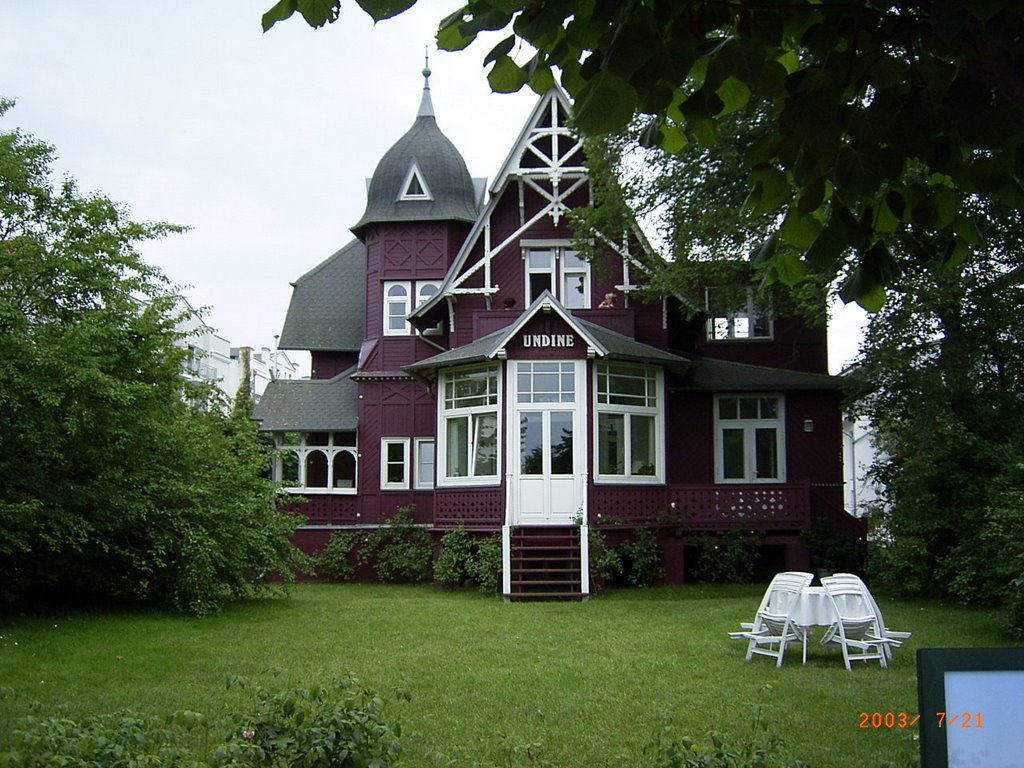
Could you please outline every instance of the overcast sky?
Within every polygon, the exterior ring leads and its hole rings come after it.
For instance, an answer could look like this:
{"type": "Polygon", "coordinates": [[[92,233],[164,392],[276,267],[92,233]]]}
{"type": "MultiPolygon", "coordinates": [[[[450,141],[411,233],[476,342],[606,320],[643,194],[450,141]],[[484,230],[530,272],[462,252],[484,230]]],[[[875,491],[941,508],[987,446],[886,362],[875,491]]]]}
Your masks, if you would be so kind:
{"type": "MultiPolygon", "coordinates": [[[[493,178],[537,99],[529,90],[513,95],[490,94],[481,61],[490,46],[479,41],[462,53],[436,52],[433,35],[438,21],[459,5],[441,0],[420,0],[409,12],[376,25],[352,2],[345,2],[341,20],[315,31],[296,16],[263,34],[259,19],[275,0],[185,0],[150,2],[127,0],[0,0],[0,96],[17,100],[17,106],[0,120],[0,130],[19,128],[56,147],[58,173],[75,178],[82,192],[99,192],[126,206],[134,219],[189,225],[191,231],[140,247],[145,260],[160,267],[196,307],[208,307],[207,322],[234,345],[272,346],[281,329],[294,281],[351,239],[350,229],[365,208],[365,183],[382,155],[412,124],[421,97],[424,48],[430,47],[431,92],[439,126],[462,152],[472,176],[493,178]]],[[[841,311],[830,334],[830,361],[834,373],[855,351],[860,312],[841,311]]]]}

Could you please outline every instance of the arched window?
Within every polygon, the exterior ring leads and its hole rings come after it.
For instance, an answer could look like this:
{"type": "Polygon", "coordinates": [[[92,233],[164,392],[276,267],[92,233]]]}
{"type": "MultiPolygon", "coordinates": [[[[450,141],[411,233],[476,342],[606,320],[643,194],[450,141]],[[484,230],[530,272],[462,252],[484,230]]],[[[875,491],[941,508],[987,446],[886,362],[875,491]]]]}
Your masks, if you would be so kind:
{"type": "Polygon", "coordinates": [[[333,462],[333,488],[355,489],[356,485],[356,460],[355,456],[351,451],[343,450],[335,454],[333,462]]]}
{"type": "Polygon", "coordinates": [[[319,488],[327,488],[327,457],[325,453],[319,450],[313,450],[308,453],[306,459],[306,487],[319,488]]]}
{"type": "Polygon", "coordinates": [[[412,331],[405,318],[411,311],[411,282],[384,282],[384,326],[383,331],[385,336],[407,335],[412,331]]]}

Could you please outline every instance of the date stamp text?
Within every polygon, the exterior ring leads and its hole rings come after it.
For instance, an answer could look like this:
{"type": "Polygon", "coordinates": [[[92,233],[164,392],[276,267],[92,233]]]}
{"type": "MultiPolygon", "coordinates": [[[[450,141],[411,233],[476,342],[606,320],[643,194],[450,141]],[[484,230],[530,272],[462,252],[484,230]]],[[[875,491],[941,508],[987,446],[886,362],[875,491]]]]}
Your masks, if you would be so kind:
{"type": "MultiPolygon", "coordinates": [[[[858,716],[858,729],[864,729],[902,729],[918,725],[921,715],[903,712],[860,712],[858,716]]],[[[957,727],[966,729],[970,728],[983,729],[982,712],[968,712],[956,713],[934,712],[939,729],[957,727]]]]}

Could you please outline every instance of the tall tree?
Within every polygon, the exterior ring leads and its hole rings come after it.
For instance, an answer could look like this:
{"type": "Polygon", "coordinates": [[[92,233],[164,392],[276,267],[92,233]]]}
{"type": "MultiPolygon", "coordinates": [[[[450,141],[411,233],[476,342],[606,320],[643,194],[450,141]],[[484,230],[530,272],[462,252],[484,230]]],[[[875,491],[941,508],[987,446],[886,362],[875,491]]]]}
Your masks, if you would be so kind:
{"type": "MultiPolygon", "coordinates": [[[[303,559],[289,541],[296,519],[276,511],[274,487],[260,474],[267,459],[253,428],[228,427],[219,410],[205,407],[205,398],[182,378],[185,350],[176,343],[180,301],[161,274],[139,258],[135,244],[180,230],[168,224],[135,224],[107,197],[80,194],[70,179],[55,188],[49,179],[54,149],[15,130],[0,134],[0,377],[0,602],[73,598],[157,601],[196,613],[212,611],[225,598],[265,587],[264,574],[277,573],[287,579],[303,559]]],[[[0,118],[12,104],[0,101],[0,118]]]]}
{"type": "MultiPolygon", "coordinates": [[[[1016,0],[963,3],[952,0],[829,2],[806,0],[772,3],[749,0],[638,1],[596,0],[471,0],[439,23],[438,45],[445,50],[463,50],[485,31],[509,32],[484,58],[493,90],[511,93],[527,84],[541,93],[558,79],[574,100],[576,125],[586,135],[622,130],[638,114],[645,118],[644,142],[675,152],[692,141],[709,147],[719,141],[722,119],[752,101],[767,103],[778,127],[747,149],[749,203],[756,212],[775,212],[785,219],[778,236],[801,251],[808,267],[842,279],[842,296],[877,311],[905,256],[888,248],[888,234],[903,229],[946,234],[943,257],[950,264],[962,260],[978,243],[964,202],[974,195],[1020,208],[1024,167],[1024,10],[1016,0]],[[849,248],[857,255],[850,264],[842,257],[849,248]]],[[[336,20],[343,0],[279,0],[263,17],[264,30],[298,11],[315,28],[336,20]]],[[[376,20],[399,14],[416,0],[356,0],[376,20]]],[[[783,279],[799,280],[799,273],[782,268],[783,279]]]]}
{"type": "Polygon", "coordinates": [[[870,319],[855,373],[861,385],[856,410],[871,420],[880,454],[872,471],[884,491],[875,514],[878,533],[877,572],[902,590],[924,594],[943,593],[974,602],[1010,603],[1018,630],[1024,631],[1024,381],[1024,352],[1019,343],[1024,334],[1024,288],[1019,280],[1024,272],[1024,218],[1020,211],[973,201],[970,207],[975,225],[984,231],[987,246],[957,266],[942,263],[949,238],[909,232],[892,243],[907,262],[898,296],[870,319]]]}
{"type": "Polygon", "coordinates": [[[775,130],[771,115],[762,107],[751,104],[723,119],[720,142],[712,148],[690,143],[675,153],[643,146],[639,139],[643,129],[638,123],[619,133],[585,140],[594,193],[594,205],[572,212],[579,247],[586,252],[594,244],[599,249],[618,240],[639,221],[661,241],[658,250],[671,254],[669,261],[656,260],[650,267],[643,283],[653,296],[679,296],[684,310],[693,315],[705,309],[705,289],[715,285],[717,303],[730,299],[740,307],[746,303],[748,286],[760,286],[763,301],[778,315],[798,314],[813,323],[824,322],[827,281],[819,278],[807,280],[786,279],[794,272],[805,272],[798,250],[772,236],[778,218],[773,212],[752,210],[747,203],[745,148],[775,130]]]}

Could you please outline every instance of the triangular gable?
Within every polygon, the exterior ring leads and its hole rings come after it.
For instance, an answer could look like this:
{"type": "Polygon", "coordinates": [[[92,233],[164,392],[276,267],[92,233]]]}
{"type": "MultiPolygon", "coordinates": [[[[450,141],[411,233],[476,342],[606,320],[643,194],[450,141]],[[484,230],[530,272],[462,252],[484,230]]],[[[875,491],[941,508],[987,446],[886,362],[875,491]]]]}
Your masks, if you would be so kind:
{"type": "MultiPolygon", "coordinates": [[[[588,182],[588,173],[583,161],[582,142],[569,131],[566,122],[571,112],[571,105],[565,92],[557,84],[539,99],[520,133],[491,188],[491,197],[475,222],[435,296],[414,311],[409,318],[427,317],[441,301],[460,292],[459,284],[482,268],[489,273],[490,258],[521,237],[543,218],[549,215],[556,223],[568,209],[561,200],[588,182]],[[531,185],[550,201],[547,206],[501,243],[490,243],[489,222],[508,184],[515,179],[531,185]],[[470,256],[483,238],[483,259],[466,269],[470,256]]],[[[493,285],[469,290],[465,292],[490,294],[498,290],[493,285]]]]}
{"type": "MultiPolygon", "coordinates": [[[[586,346],[586,354],[588,358],[607,356],[607,350],[594,333],[579,322],[554,298],[549,291],[544,291],[517,320],[497,335],[485,357],[492,359],[506,359],[508,352],[508,347],[512,340],[521,334],[539,313],[552,313],[561,319],[571,333],[580,338],[586,346]]],[[[549,339],[543,341],[543,346],[568,346],[564,339],[549,339]]],[[[524,338],[524,346],[541,346],[541,343],[535,343],[524,338]]],[[[543,334],[549,337],[555,335],[564,336],[564,334],[543,334]]]]}

